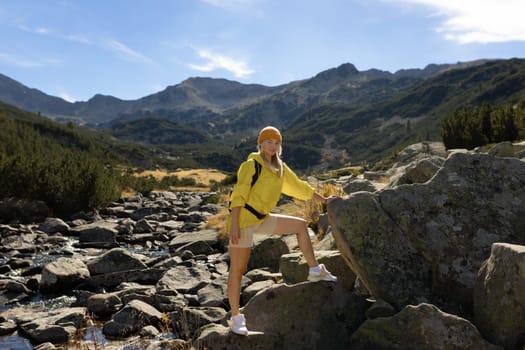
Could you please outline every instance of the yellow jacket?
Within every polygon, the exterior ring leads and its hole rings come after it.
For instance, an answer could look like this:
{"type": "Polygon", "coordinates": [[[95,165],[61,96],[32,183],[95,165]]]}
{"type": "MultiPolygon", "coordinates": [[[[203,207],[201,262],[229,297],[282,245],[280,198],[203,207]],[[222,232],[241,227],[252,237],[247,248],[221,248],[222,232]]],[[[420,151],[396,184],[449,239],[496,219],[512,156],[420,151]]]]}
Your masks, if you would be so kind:
{"type": "MultiPolygon", "coordinates": [[[[276,206],[279,199],[280,199],[281,193],[297,199],[304,200],[311,199],[314,193],[314,188],[309,185],[306,181],[300,179],[287,165],[283,163],[284,169],[283,176],[280,178],[277,172],[273,172],[266,166],[259,152],[254,152],[249,155],[247,160],[242,163],[239,168],[237,174],[237,182],[233,189],[230,199],[230,208],[241,207],[239,219],[239,225],[241,229],[262,221],[253,214],[243,207],[246,202],[260,213],[267,214],[276,206]],[[254,161],[259,162],[262,166],[261,172],[255,184],[251,187],[252,176],[254,175],[255,171],[254,161]]],[[[231,214],[228,221],[228,228],[231,221],[231,214]]]]}

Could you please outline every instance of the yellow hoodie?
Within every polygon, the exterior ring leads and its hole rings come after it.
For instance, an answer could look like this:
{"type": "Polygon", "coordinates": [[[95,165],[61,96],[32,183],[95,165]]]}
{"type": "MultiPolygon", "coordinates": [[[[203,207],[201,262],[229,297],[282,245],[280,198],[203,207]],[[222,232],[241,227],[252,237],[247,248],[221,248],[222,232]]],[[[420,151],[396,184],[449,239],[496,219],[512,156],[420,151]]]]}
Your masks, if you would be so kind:
{"type": "MultiPolygon", "coordinates": [[[[272,172],[266,165],[259,152],[254,152],[249,155],[247,160],[242,163],[239,168],[237,174],[237,182],[233,189],[230,199],[230,208],[241,207],[239,219],[239,225],[241,229],[248,227],[260,221],[256,216],[243,207],[246,202],[261,214],[268,214],[276,206],[279,199],[280,199],[281,193],[297,199],[304,200],[311,199],[314,193],[314,188],[309,185],[306,181],[300,179],[287,165],[283,163],[284,169],[283,176],[279,177],[277,171],[272,172]],[[254,175],[255,171],[254,161],[259,162],[262,166],[261,172],[255,184],[251,187],[252,176],[254,175]]],[[[231,214],[228,223],[230,225],[231,218],[231,214]]]]}

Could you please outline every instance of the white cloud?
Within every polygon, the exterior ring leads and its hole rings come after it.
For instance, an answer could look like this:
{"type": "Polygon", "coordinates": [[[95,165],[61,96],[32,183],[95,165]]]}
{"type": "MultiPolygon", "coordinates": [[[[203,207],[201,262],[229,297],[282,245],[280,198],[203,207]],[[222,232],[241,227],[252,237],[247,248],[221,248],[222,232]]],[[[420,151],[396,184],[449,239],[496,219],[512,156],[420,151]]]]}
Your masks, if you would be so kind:
{"type": "Polygon", "coordinates": [[[217,7],[226,8],[234,8],[238,6],[247,5],[248,5],[256,1],[257,0],[201,0],[206,3],[217,7]]]}
{"type": "Polygon", "coordinates": [[[386,0],[387,2],[417,4],[429,7],[436,11],[435,15],[445,18],[440,27],[435,29],[447,39],[462,43],[483,43],[517,41],[525,41],[525,22],[522,17],[525,12],[525,1],[521,0],[401,0],[386,0]]]}
{"type": "Polygon", "coordinates": [[[59,97],[69,102],[75,102],[80,100],[78,99],[77,99],[72,96],[66,92],[62,92],[58,94],[58,98],[59,97]]]}
{"type": "Polygon", "coordinates": [[[24,68],[37,68],[46,66],[51,65],[56,65],[60,64],[60,60],[42,58],[36,59],[26,58],[19,56],[3,52],[0,52],[0,62],[13,66],[24,68]]]}
{"type": "Polygon", "coordinates": [[[164,90],[165,88],[166,90],[166,86],[159,83],[155,83],[157,84],[153,84],[150,89],[152,93],[156,93],[164,90]]]}
{"type": "Polygon", "coordinates": [[[18,28],[24,31],[61,39],[64,40],[75,42],[86,45],[90,45],[94,44],[110,50],[117,53],[126,60],[151,64],[155,62],[154,61],[140,52],[132,49],[117,40],[111,39],[104,39],[96,41],[95,42],[87,36],[82,34],[64,34],[54,30],[45,27],[31,28],[23,24],[19,24],[18,28]]]}
{"type": "Polygon", "coordinates": [[[126,59],[131,61],[149,63],[153,63],[153,61],[149,58],[143,54],[137,51],[130,48],[124,44],[116,40],[110,39],[104,41],[104,46],[109,49],[116,52],[122,56],[126,59]]]}
{"type": "Polygon", "coordinates": [[[90,44],[93,42],[86,35],[80,34],[64,34],[45,27],[31,28],[24,24],[19,24],[18,27],[21,30],[26,32],[35,33],[41,35],[45,35],[71,41],[77,42],[83,44],[90,44]]]}
{"type": "Polygon", "coordinates": [[[62,37],[66,40],[76,42],[87,45],[92,43],[92,42],[87,36],[79,34],[75,34],[77,35],[65,35],[62,37]]]}
{"type": "Polygon", "coordinates": [[[223,55],[215,53],[209,50],[201,49],[203,50],[198,50],[198,55],[207,62],[203,64],[189,64],[190,68],[200,71],[205,72],[210,72],[219,69],[224,69],[232,73],[235,77],[240,78],[244,78],[249,76],[255,72],[248,67],[247,63],[241,60],[223,55]]]}
{"type": "Polygon", "coordinates": [[[231,12],[244,15],[242,16],[259,17],[264,16],[264,11],[261,6],[268,1],[266,0],[200,0],[209,5],[231,12]]]}
{"type": "Polygon", "coordinates": [[[36,27],[35,32],[39,34],[46,35],[51,33],[49,29],[48,28],[40,27],[41,28],[37,28],[36,27]]]}

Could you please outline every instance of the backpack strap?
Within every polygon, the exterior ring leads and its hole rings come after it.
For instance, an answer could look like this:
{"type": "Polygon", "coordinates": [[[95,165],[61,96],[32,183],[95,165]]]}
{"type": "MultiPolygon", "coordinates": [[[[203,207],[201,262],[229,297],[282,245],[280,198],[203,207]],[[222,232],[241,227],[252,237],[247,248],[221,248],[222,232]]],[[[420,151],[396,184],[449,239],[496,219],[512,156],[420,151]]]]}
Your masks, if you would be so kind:
{"type": "Polygon", "coordinates": [[[254,163],[255,171],[252,177],[251,186],[252,187],[256,182],[260,174],[262,169],[262,165],[257,161],[254,158],[254,163]]]}
{"type": "MultiPolygon", "coordinates": [[[[252,175],[251,188],[256,183],[257,179],[258,179],[262,169],[262,165],[257,161],[254,158],[254,162],[255,170],[253,177],[252,175]]],[[[247,203],[245,203],[244,207],[259,219],[262,219],[266,217],[266,214],[259,213],[257,210],[252,207],[247,203]]]]}

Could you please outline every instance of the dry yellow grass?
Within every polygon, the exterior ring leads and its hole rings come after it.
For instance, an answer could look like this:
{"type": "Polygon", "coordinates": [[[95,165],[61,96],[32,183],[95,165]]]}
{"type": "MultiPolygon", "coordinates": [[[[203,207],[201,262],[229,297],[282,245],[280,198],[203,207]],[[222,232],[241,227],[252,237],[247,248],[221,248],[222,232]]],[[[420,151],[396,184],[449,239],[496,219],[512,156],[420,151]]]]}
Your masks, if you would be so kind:
{"type": "Polygon", "coordinates": [[[173,172],[169,172],[164,169],[160,169],[156,170],[147,170],[136,174],[136,176],[153,176],[155,179],[160,180],[167,176],[176,176],[180,179],[185,178],[191,178],[195,180],[197,184],[202,184],[208,186],[213,182],[219,182],[223,180],[227,175],[215,169],[200,169],[178,170],[173,172]]]}

